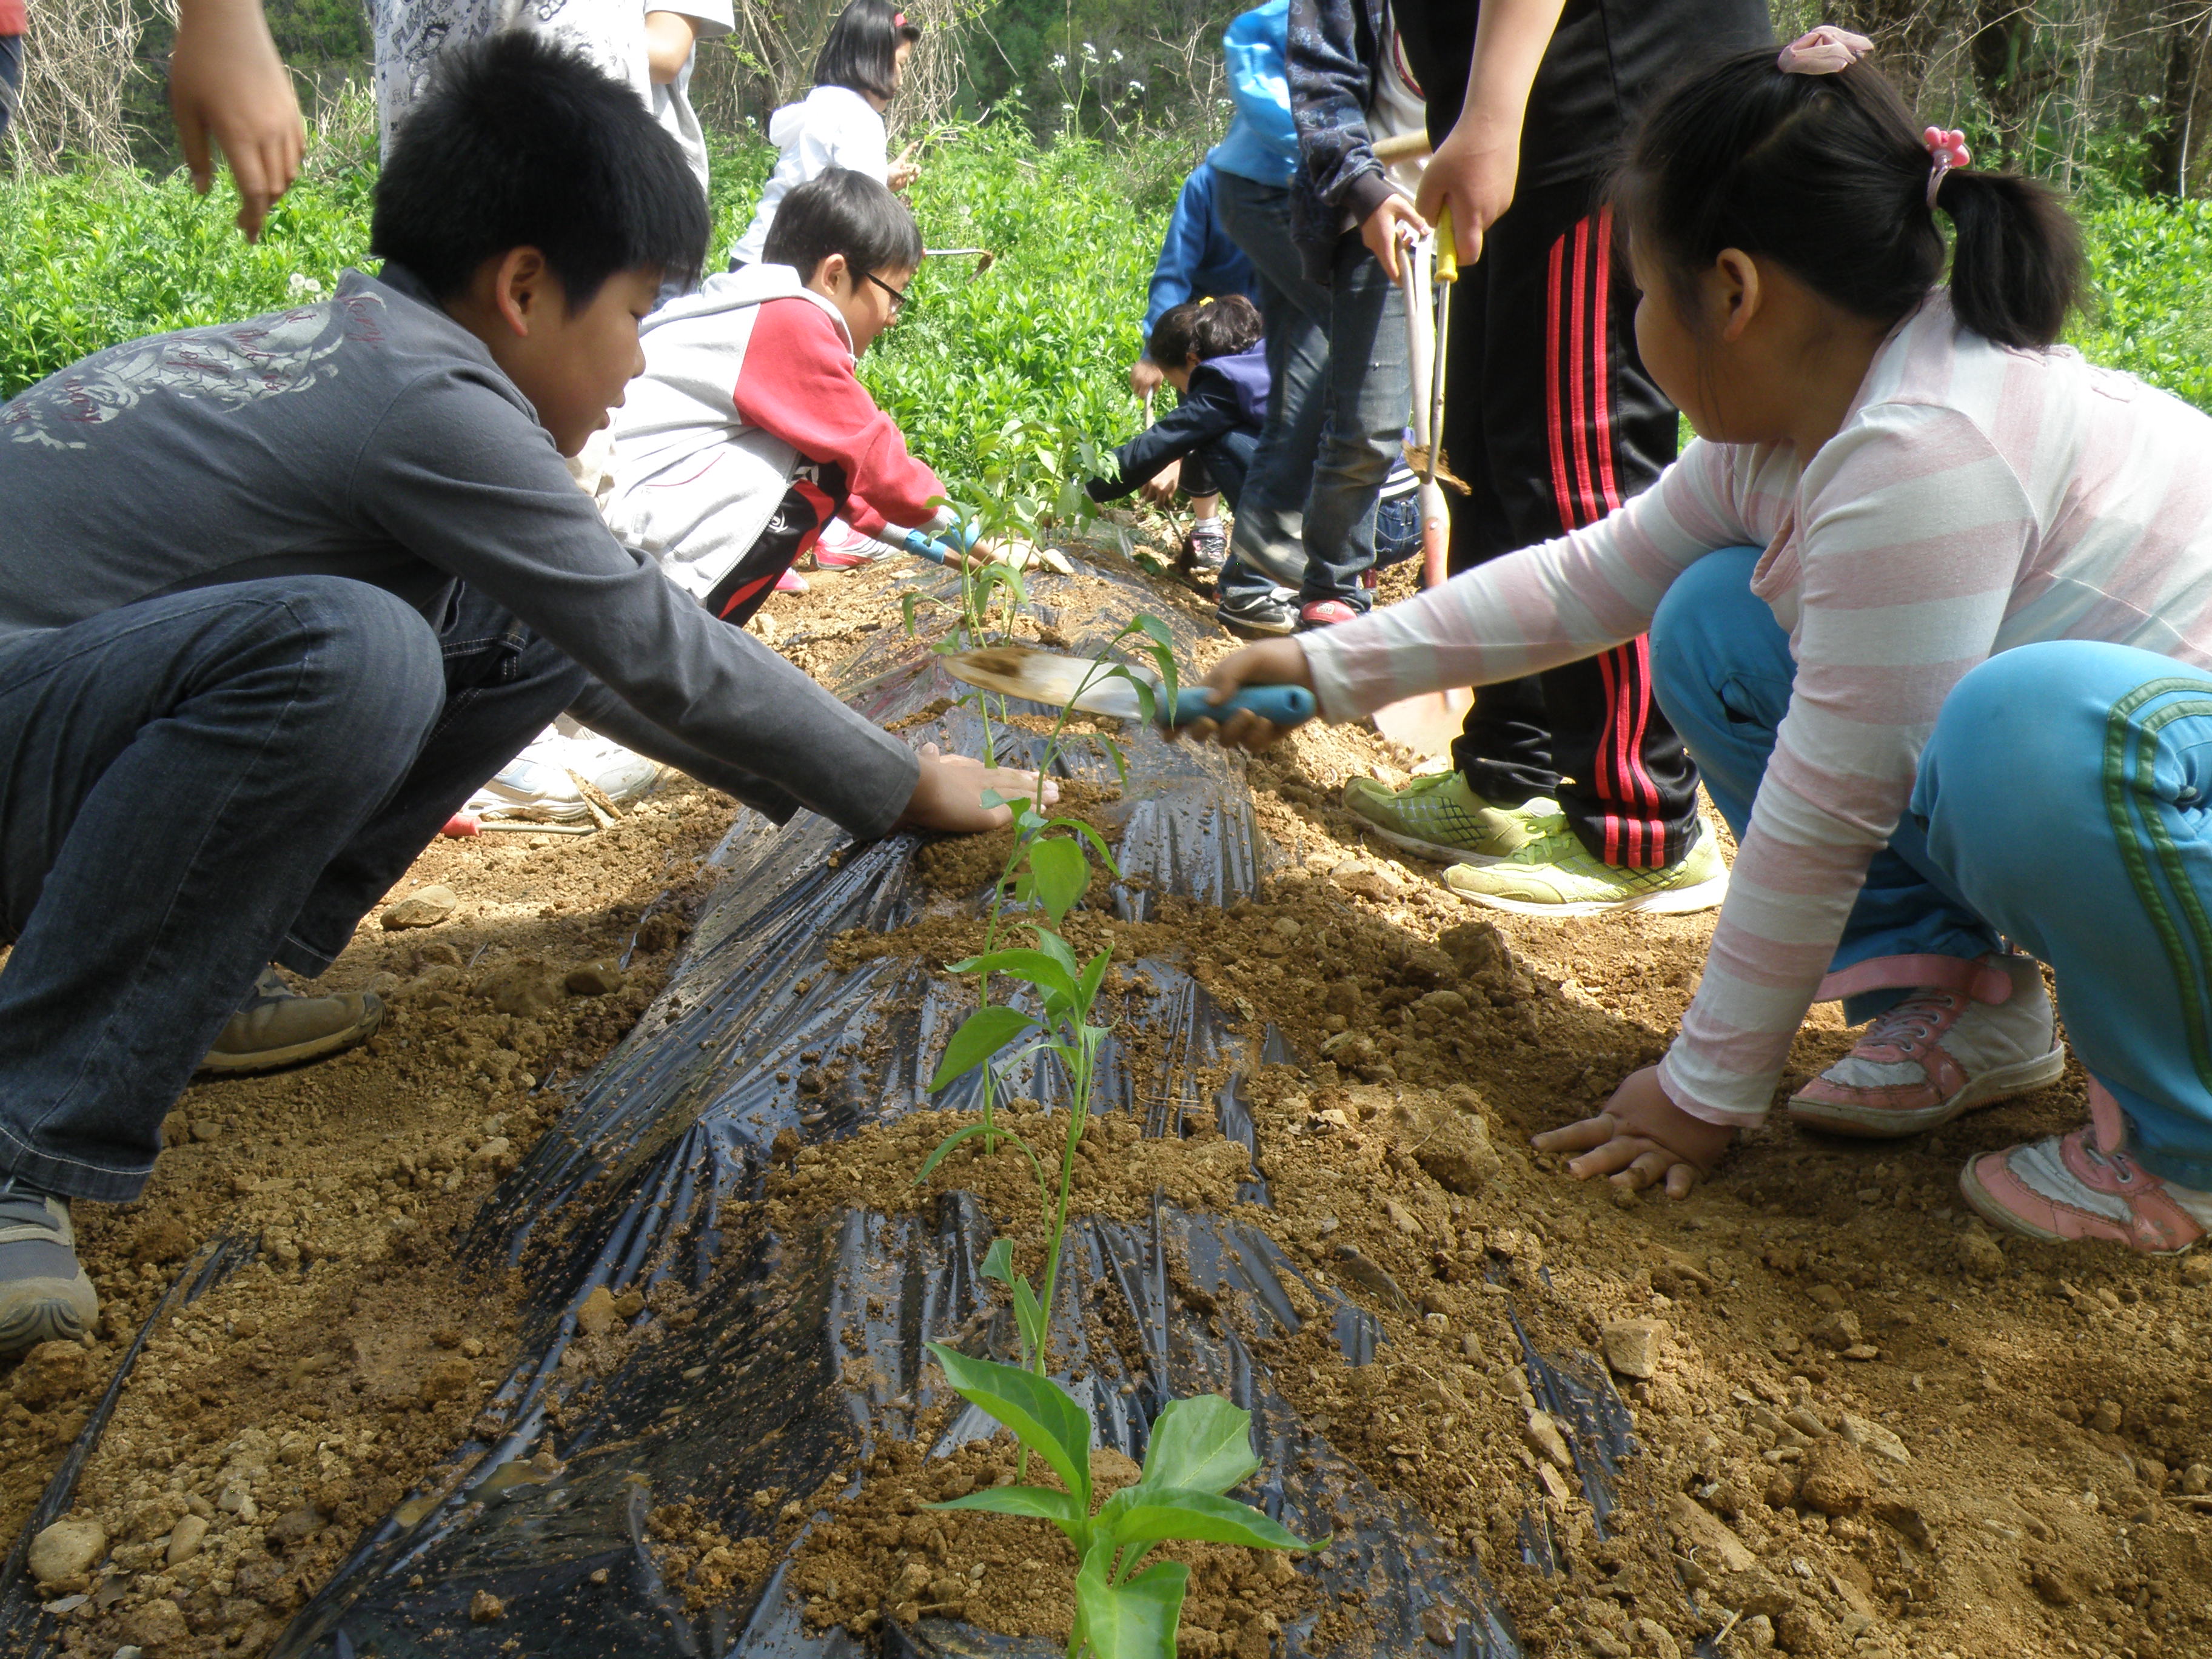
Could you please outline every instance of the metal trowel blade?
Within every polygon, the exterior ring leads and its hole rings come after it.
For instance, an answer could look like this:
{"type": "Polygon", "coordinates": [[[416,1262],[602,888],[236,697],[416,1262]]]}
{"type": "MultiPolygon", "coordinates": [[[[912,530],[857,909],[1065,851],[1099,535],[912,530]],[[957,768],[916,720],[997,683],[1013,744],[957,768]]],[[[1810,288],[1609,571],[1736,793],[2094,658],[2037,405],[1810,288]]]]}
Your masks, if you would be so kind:
{"type": "MultiPolygon", "coordinates": [[[[966,683],[1055,708],[1068,707],[1121,720],[1140,720],[1143,714],[1136,688],[1111,666],[1091,659],[1056,654],[1016,645],[1001,645],[946,655],[939,660],[951,675],[966,683]]],[[[1127,669],[1121,672],[1140,675],[1159,698],[1158,679],[1139,670],[1127,669]]]]}

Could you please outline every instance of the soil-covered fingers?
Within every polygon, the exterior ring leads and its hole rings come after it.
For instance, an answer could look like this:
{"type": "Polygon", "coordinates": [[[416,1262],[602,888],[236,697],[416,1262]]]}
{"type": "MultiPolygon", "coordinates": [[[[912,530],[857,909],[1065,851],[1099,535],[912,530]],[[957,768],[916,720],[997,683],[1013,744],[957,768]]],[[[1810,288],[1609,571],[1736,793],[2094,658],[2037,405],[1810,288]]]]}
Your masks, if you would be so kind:
{"type": "Polygon", "coordinates": [[[1662,1183],[1670,1197],[1686,1196],[1703,1174],[1708,1172],[1735,1137],[1733,1129],[1692,1115],[1675,1104],[1660,1081],[1656,1067],[1644,1067],[1625,1079],[1600,1114],[1532,1138],[1539,1152],[1572,1154],[1566,1169],[1578,1180],[1603,1175],[1632,1189],[1662,1183]]]}
{"type": "Polygon", "coordinates": [[[899,822],[902,826],[951,833],[976,833],[1000,827],[1012,821],[1012,809],[1006,803],[1040,799],[1044,806],[1055,804],[1060,795],[1056,781],[1048,777],[1041,783],[1036,772],[1018,769],[987,767],[971,757],[945,755],[932,743],[919,751],[920,769],[916,784],[899,822]]]}

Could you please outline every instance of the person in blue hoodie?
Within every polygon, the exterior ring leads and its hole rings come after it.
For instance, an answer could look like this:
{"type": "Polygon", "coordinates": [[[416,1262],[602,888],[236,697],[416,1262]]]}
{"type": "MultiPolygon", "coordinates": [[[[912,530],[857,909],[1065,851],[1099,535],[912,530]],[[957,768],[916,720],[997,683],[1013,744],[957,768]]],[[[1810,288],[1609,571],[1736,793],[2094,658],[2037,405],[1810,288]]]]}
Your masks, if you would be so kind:
{"type": "Polygon", "coordinates": [[[1171,466],[1178,466],[1183,490],[1194,497],[1223,495],[1236,511],[1268,408],[1269,375],[1260,312],[1247,297],[1231,295],[1175,305],[1157,319],[1147,338],[1147,356],[1180,398],[1177,407],[1113,453],[1115,473],[1090,479],[1085,488],[1095,501],[1113,501],[1135,492],[1171,466]]]}

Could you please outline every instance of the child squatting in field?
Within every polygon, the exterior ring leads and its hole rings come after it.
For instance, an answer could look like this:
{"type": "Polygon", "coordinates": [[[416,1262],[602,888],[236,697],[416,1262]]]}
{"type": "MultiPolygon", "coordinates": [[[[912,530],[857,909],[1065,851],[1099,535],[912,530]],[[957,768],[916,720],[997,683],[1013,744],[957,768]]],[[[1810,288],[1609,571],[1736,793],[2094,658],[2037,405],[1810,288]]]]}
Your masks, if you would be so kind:
{"type": "Polygon", "coordinates": [[[1115,473],[1087,480],[1087,493],[1098,502],[1120,499],[1136,491],[1171,465],[1177,468],[1181,488],[1194,498],[1224,495],[1235,511],[1267,415],[1271,382],[1259,311],[1250,300],[1233,295],[1182,302],[1165,310],[1149,331],[1145,356],[1181,398],[1176,409],[1113,452],[1115,473]]]}
{"type": "Polygon", "coordinates": [[[641,367],[637,328],[666,276],[693,276],[709,233],[706,204],[677,143],[628,88],[537,36],[513,33],[447,53],[377,183],[371,235],[382,276],[348,273],[327,303],[119,346],[83,360],[0,407],[0,490],[13,519],[0,559],[0,917],[14,942],[0,1006],[0,1356],[89,1331],[99,1304],[73,1250],[70,1200],[131,1201],[150,1177],[164,1116],[204,1058],[238,1071],[321,1056],[367,1037],[382,1016],[374,995],[292,997],[266,964],[319,975],[452,813],[562,710],[782,820],[805,805],[866,838],[902,824],[969,831],[1008,821],[980,792],[1025,793],[1035,775],[915,754],[620,545],[565,468],[641,367]]]}
{"type": "Polygon", "coordinates": [[[884,185],[857,172],[833,167],[783,198],[757,262],[710,277],[698,290],[658,310],[640,330],[645,366],[615,421],[608,520],[623,542],[659,559],[669,577],[725,621],[741,625],[836,518],[871,538],[896,524],[939,536],[957,527],[938,476],[908,453],[902,434],[854,375],[856,360],[895,320],[923,253],[914,217],[884,185]]]}
{"type": "MultiPolygon", "coordinates": [[[[1627,1078],[1598,1115],[1536,1137],[1539,1149],[1574,1153],[1571,1171],[1682,1195],[1766,1109],[1809,1003],[1838,997],[1866,1028],[1852,1052],[1789,1099],[1793,1118],[1833,1133],[1900,1137],[2058,1079],[2063,1058],[2037,961],[2054,969],[2068,1030],[2090,1079],[2091,1124],[2068,1134],[1974,1157],[1960,1177],[1972,1207],[2001,1227],[2044,1240],[2109,1240],[2148,1254],[2185,1250],[2212,1228],[2212,852],[2204,835],[2212,762],[2212,418],[2054,344],[2081,282],[2078,234],[2055,197],[2018,177],[1973,171],[1960,134],[1918,130],[1859,37],[1825,27],[1783,49],[1743,54],[1689,81],[1645,118],[1614,191],[1642,297],[1636,323],[1644,362],[1700,435],[1650,489],[1595,524],[1493,562],[1360,623],[1231,655],[1209,684],[1310,684],[1328,718],[1346,720],[1413,693],[1540,672],[1650,631],[1656,692],[1741,845],[1698,990],[1664,1060],[1627,1078]],[[1942,285],[1942,212],[1953,223],[1951,281],[1942,285]]],[[[1275,730],[1240,713],[1219,737],[1258,745],[1275,730]]]]}

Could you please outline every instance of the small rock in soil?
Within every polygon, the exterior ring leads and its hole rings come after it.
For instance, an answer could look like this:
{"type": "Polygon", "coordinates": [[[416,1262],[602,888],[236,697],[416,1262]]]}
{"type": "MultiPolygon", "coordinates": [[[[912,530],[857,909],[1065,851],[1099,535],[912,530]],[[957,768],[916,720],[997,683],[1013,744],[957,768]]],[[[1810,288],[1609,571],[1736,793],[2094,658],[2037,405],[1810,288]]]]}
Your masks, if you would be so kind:
{"type": "Polygon", "coordinates": [[[564,981],[565,988],[572,995],[586,997],[605,995],[620,992],[625,986],[625,975],[618,966],[608,962],[594,962],[570,969],[564,981]]]}
{"type": "Polygon", "coordinates": [[[2186,1258],[2181,1265],[2181,1277],[2185,1284],[2194,1286],[2202,1286],[2212,1282],[2212,1255],[2198,1254],[2186,1258]]]}
{"type": "Polygon", "coordinates": [[[1815,1610],[1801,1603],[1774,1618],[1776,1644],[1784,1651],[1794,1656],[1817,1656],[1829,1652],[1833,1645],[1832,1629],[1826,1617],[1815,1610]]]}
{"type": "Polygon", "coordinates": [[[165,1216],[155,1218],[139,1231],[132,1243],[131,1256],[133,1266],[142,1266],[147,1263],[167,1264],[191,1253],[196,1243],[191,1234],[175,1218],[165,1216]]]}
{"type": "Polygon", "coordinates": [[[1797,1494],[1797,1502],[1830,1516],[1839,1516],[1855,1511],[1873,1495],[1875,1486],[1872,1475],[1856,1449],[1836,1438],[1823,1438],[1806,1449],[1797,1494]]]}
{"type": "Polygon", "coordinates": [[[1635,1626],[1638,1639],[1638,1650],[1653,1659],[1680,1659],[1680,1646],[1671,1632],[1656,1620],[1647,1617],[1638,1620],[1635,1626]]]}
{"type": "Polygon", "coordinates": [[[11,1386],[15,1401],[33,1412],[66,1400],[87,1389],[94,1379],[91,1356],[77,1342],[56,1340],[39,1344],[27,1353],[15,1373],[11,1386]]]}
{"type": "Polygon", "coordinates": [[[1375,900],[1386,900],[1397,895],[1401,884],[1395,878],[1377,866],[1358,860],[1346,860],[1335,866],[1330,872],[1331,879],[1346,893],[1375,900]]]}
{"type": "Polygon", "coordinates": [[[542,1016],[562,1006],[567,996],[564,973],[536,958],[520,957],[488,974],[478,986],[479,994],[488,998],[495,1012],[527,1019],[542,1016]]]}
{"type": "Polygon", "coordinates": [[[1449,1610],[1438,1606],[1432,1605],[1421,1610],[1421,1624],[1424,1633],[1429,1641],[1437,1646],[1449,1649],[1455,1645],[1458,1620],[1449,1610]]]}
{"type": "Polygon", "coordinates": [[[1702,1553],[1702,1559],[1710,1570],[1729,1574],[1748,1571],[1757,1565],[1757,1558],[1741,1539],[1723,1522],[1705,1510],[1686,1494],[1674,1493],[1669,1498],[1666,1515],[1674,1530],[1687,1549],[1702,1553]]]}
{"type": "Polygon", "coordinates": [[[471,1621],[479,1625],[496,1622],[504,1618],[506,1609],[502,1600],[486,1590],[478,1589],[471,1599],[468,1613],[471,1621]]]}
{"type": "Polygon", "coordinates": [[[439,884],[423,887],[384,909],[380,919],[383,927],[390,931],[435,926],[449,919],[459,907],[459,897],[451,888],[439,884]]]}
{"type": "Polygon", "coordinates": [[[184,1613],[175,1601],[165,1596],[155,1596],[132,1610],[122,1621],[122,1633],[130,1643],[157,1653],[185,1641],[190,1634],[184,1613]]]}
{"type": "Polygon", "coordinates": [[[2116,1434],[2120,1428],[2124,1417],[2124,1409],[2118,1401],[2108,1399],[2100,1401],[2092,1414],[2088,1425],[2095,1431],[2105,1434],[2116,1434]]]}
{"type": "Polygon", "coordinates": [[[64,1520],[51,1523],[33,1539],[27,1557],[27,1568],[42,1588],[78,1587],[108,1548],[106,1528],[95,1520],[64,1520]]]}
{"type": "Polygon", "coordinates": [[[2002,1250],[1993,1238],[1978,1228],[1972,1228],[1958,1236],[1957,1248],[1960,1267],[1971,1276],[1981,1279],[1992,1279],[2001,1276],[2005,1270],[2006,1261],[2002,1250]]]}
{"type": "Polygon", "coordinates": [[[2081,1586],[2072,1570],[2063,1563],[2046,1560],[2031,1564],[2029,1577],[2032,1587],[2041,1599],[2053,1607],[2066,1607],[2075,1606],[2081,1600],[2081,1586]]]}
{"type": "Polygon", "coordinates": [[[458,1356],[451,1356],[436,1361],[423,1379],[420,1388],[420,1398],[424,1405],[433,1405],[459,1397],[469,1391],[474,1382],[474,1370],[469,1361],[458,1356]]]}
{"type": "Polygon", "coordinates": [[[1910,1464],[1912,1455],[1899,1437],[1884,1425],[1847,1412],[1840,1418],[1839,1431],[1843,1438],[1867,1455],[1881,1457],[1900,1465],[1910,1464]]]}
{"type": "Polygon", "coordinates": [[[1501,1159],[1492,1145],[1479,1098],[1473,1090],[1462,1087],[1440,1095],[1417,1091],[1393,1104],[1386,1121],[1392,1138],[1435,1181],[1452,1193],[1470,1196],[1481,1191],[1502,1170],[1501,1159]]]}
{"type": "Polygon", "coordinates": [[[1528,1413],[1524,1425],[1524,1437],[1531,1449],[1565,1473],[1573,1473],[1573,1460],[1564,1437],[1556,1421],[1547,1413],[1539,1410],[1528,1413]]]}
{"type": "Polygon", "coordinates": [[[197,1515],[188,1514],[179,1521],[172,1530],[166,1556],[167,1565],[173,1568],[200,1553],[210,1527],[209,1521],[197,1515]]]}
{"type": "Polygon", "coordinates": [[[1862,1332],[1856,1316],[1847,1310],[1838,1310],[1831,1313],[1813,1327],[1808,1334],[1812,1340],[1821,1346],[1834,1351],[1840,1351],[1861,1344],[1862,1332]]]}
{"type": "Polygon", "coordinates": [[[1645,1319],[1630,1319],[1613,1322],[1602,1328],[1601,1346],[1607,1364],[1616,1374],[1646,1382],[1654,1376],[1667,1328],[1663,1322],[1645,1319]]]}
{"type": "Polygon", "coordinates": [[[578,1328],[586,1337],[596,1338],[605,1336],[617,1321],[615,1298],[605,1285],[595,1287],[578,1307],[576,1317],[578,1328]]]}

